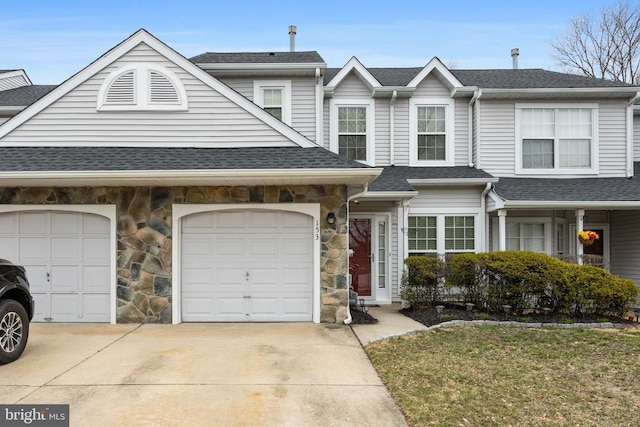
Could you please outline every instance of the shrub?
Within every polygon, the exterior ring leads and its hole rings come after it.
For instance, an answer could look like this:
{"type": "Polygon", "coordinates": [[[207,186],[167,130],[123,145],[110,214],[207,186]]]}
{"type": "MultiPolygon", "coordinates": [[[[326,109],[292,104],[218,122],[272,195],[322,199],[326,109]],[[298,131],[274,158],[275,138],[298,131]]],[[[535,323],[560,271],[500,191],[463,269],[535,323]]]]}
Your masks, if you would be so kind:
{"type": "Polygon", "coordinates": [[[544,254],[522,251],[506,251],[477,254],[462,254],[452,258],[449,285],[460,288],[465,302],[473,302],[477,307],[493,312],[501,312],[503,303],[510,305],[513,311],[519,313],[548,306],[555,313],[580,314],[580,308],[584,307],[591,314],[601,316],[613,315],[622,316],[630,303],[637,298],[638,289],[634,281],[616,276],[599,267],[566,263],[544,254]]]}
{"type": "Polygon", "coordinates": [[[403,273],[400,294],[401,298],[405,300],[413,307],[431,306],[441,301],[444,293],[444,280],[446,273],[446,263],[440,259],[432,257],[417,256],[406,258],[405,263],[407,270],[403,273]]]}

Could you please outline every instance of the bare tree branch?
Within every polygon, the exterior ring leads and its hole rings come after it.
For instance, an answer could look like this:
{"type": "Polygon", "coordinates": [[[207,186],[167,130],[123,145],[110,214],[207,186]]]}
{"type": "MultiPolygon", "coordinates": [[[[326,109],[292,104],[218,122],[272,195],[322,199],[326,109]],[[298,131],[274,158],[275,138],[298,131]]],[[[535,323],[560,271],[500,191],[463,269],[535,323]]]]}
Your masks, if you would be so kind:
{"type": "Polygon", "coordinates": [[[597,20],[587,13],[571,20],[565,34],[555,39],[551,44],[554,51],[553,56],[561,68],[565,71],[597,78],[601,78],[630,83],[640,83],[640,4],[631,5],[628,0],[625,0],[603,10],[597,20]]]}

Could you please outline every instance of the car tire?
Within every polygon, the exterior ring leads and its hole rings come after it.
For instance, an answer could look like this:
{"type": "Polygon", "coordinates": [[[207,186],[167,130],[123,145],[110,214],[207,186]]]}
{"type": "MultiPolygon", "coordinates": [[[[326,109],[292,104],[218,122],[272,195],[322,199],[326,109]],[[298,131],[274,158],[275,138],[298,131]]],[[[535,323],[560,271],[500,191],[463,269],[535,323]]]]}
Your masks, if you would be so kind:
{"type": "Polygon", "coordinates": [[[0,300],[0,365],[10,363],[18,359],[24,350],[27,343],[29,331],[29,322],[28,315],[24,307],[17,301],[10,299],[0,300]]]}

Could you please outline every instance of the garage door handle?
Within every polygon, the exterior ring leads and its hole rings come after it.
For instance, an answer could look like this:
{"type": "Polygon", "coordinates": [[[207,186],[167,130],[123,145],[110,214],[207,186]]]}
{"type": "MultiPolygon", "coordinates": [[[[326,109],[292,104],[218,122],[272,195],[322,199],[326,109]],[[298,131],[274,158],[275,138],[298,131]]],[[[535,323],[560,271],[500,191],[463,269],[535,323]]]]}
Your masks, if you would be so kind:
{"type": "Polygon", "coordinates": [[[48,272],[47,271],[46,276],[47,282],[50,282],[50,273],[48,272]]]}

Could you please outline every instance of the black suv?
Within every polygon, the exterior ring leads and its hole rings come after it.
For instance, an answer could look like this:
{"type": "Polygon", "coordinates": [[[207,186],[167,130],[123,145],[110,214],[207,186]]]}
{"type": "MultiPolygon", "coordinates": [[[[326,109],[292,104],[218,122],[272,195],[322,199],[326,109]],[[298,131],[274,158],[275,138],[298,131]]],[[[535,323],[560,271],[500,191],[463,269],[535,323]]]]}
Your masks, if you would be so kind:
{"type": "Polygon", "coordinates": [[[30,291],[24,268],[14,264],[7,260],[0,259],[0,365],[12,362],[19,358],[27,343],[29,331],[29,323],[34,313],[34,303],[30,291]]]}

